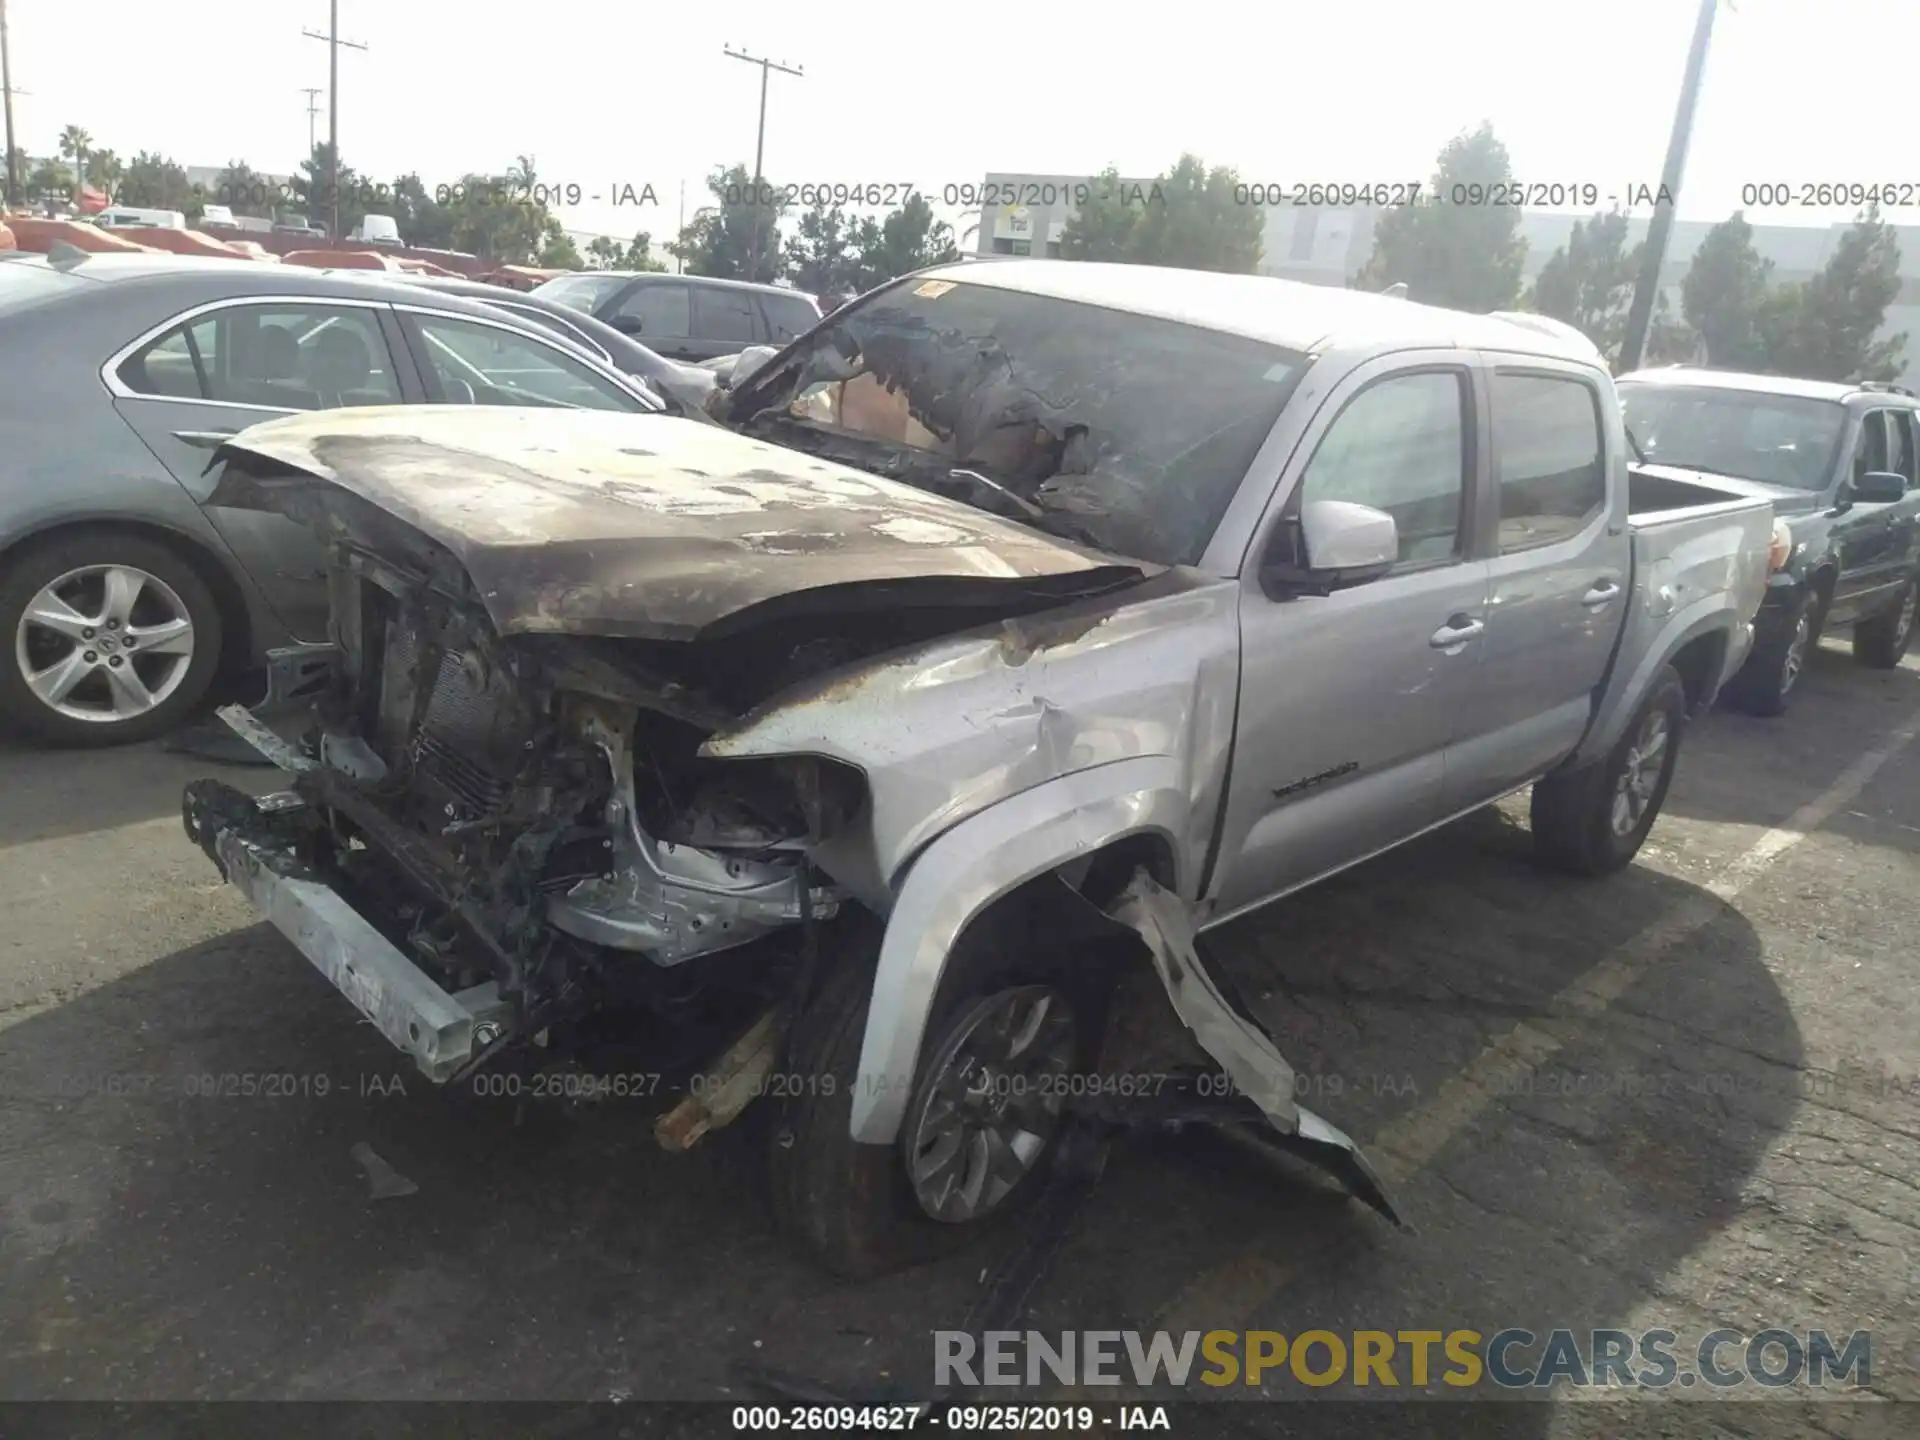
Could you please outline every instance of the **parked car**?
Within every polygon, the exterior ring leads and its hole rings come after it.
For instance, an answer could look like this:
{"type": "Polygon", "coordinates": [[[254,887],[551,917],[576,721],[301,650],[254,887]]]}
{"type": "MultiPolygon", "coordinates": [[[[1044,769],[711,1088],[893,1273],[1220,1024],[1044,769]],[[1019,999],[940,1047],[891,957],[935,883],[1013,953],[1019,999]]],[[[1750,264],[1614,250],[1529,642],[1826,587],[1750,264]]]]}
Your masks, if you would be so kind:
{"type": "Polygon", "coordinates": [[[1744,659],[1768,567],[1771,504],[1706,478],[1637,496],[1609,369],[1591,344],[1521,323],[1261,277],[1114,265],[1017,262],[928,270],[862,297],[718,401],[719,428],[676,417],[433,410],[306,415],[256,427],[226,444],[219,500],[336,529],[362,558],[333,571],[333,706],[298,749],[223,711],[291,774],[290,791],[265,802],[205,779],[184,795],[186,832],[384,1034],[437,1082],[558,1055],[638,1006],[679,1043],[731,1015],[738,1035],[655,1131],[679,1149],[763,1092],[773,1096],[771,1182],[780,1223],[837,1271],[870,1274],[965,1238],[1035,1193],[1096,1050],[1116,962],[1145,946],[1176,1010],[1241,1095],[1221,1112],[1320,1155],[1386,1212],[1393,1207],[1346,1135],[1297,1104],[1292,1072],[1268,1035],[1222,997],[1193,936],[1530,784],[1535,840],[1548,860],[1588,875],[1626,866],[1662,807],[1686,725],[1744,659]]]}
{"type": "Polygon", "coordinates": [[[782,287],[711,278],[651,272],[596,271],[565,275],[534,288],[533,295],[579,309],[616,329],[639,338],[662,355],[675,360],[697,362],[737,352],[753,344],[767,344],[782,347],[817,324],[821,316],[814,296],[782,287]]]}
{"type": "Polygon", "coordinates": [[[244,666],[289,639],[324,636],[326,603],[320,545],[309,531],[284,518],[209,506],[211,450],[249,424],[298,410],[434,401],[647,412],[663,403],[623,374],[554,335],[490,306],[363,277],[178,256],[70,254],[69,260],[24,257],[0,267],[0,637],[0,720],[54,742],[99,745],[144,738],[171,728],[204,694],[218,666],[244,666]]]}
{"type": "Polygon", "coordinates": [[[1619,380],[1626,427],[1646,457],[1649,475],[1691,480],[1701,473],[1771,501],[1781,521],[1784,562],[1770,579],[1752,656],[1727,691],[1729,699],[1758,714],[1781,714],[1819,637],[1828,627],[1851,625],[1854,657],[1872,668],[1892,668],[1906,652],[1913,636],[1920,569],[1920,404],[1910,391],[1884,385],[1831,383],[1674,367],[1636,372],[1619,380]]]}
{"type": "Polygon", "coordinates": [[[637,378],[691,410],[702,411],[718,379],[708,368],[666,359],[642,343],[574,307],[483,281],[425,276],[395,276],[404,283],[481,302],[549,330],[588,350],[607,364],[637,378]]]}

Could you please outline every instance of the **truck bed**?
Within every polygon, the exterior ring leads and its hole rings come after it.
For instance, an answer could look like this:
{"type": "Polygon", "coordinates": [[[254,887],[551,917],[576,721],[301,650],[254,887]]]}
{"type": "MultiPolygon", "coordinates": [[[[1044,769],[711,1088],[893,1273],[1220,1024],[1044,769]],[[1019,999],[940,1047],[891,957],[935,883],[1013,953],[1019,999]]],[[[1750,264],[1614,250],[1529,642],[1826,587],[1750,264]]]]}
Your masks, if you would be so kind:
{"type": "Polygon", "coordinates": [[[1771,500],[1715,486],[1710,477],[1684,481],[1629,469],[1628,520],[1632,543],[1631,603],[1613,665],[1587,738],[1577,756],[1583,763],[1605,753],[1620,733],[1659,666],[1697,634],[1709,633],[1733,616],[1734,640],[1711,679],[1714,691],[1738,668],[1751,644],[1751,622],[1764,597],[1774,516],[1771,500]]]}

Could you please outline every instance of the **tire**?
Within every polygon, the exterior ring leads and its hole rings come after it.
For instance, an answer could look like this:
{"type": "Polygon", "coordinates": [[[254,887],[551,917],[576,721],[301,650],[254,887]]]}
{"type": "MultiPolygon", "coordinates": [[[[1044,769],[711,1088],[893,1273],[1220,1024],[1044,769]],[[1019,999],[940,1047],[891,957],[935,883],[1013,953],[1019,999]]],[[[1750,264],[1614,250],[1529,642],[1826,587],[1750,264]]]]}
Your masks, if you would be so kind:
{"type": "MultiPolygon", "coordinates": [[[[836,1275],[864,1279],[929,1262],[991,1233],[1038,1198],[1051,1171],[1064,1121],[1010,1192],[981,1217],[958,1222],[934,1219],[916,1195],[907,1164],[908,1145],[934,1062],[983,1006],[1019,989],[1016,965],[967,965],[972,977],[937,1005],[922,1043],[918,1073],[900,1139],[893,1145],[859,1144],[850,1137],[850,1117],[874,974],[875,943],[867,953],[841,959],[824,979],[812,1004],[796,1020],[789,1038],[787,1072],[804,1080],[779,1104],[771,1128],[769,1188],[776,1228],[836,1275]]],[[[1083,1065],[1103,1014],[1096,1003],[1082,1008],[1074,1062],[1083,1065]]],[[[967,958],[957,949],[948,968],[965,965],[967,958]]]]}
{"type": "Polygon", "coordinates": [[[204,698],[217,670],[223,638],[222,618],[214,597],[191,565],[169,546],[143,536],[91,530],[53,537],[10,556],[0,579],[0,720],[28,736],[63,747],[103,747],[149,739],[173,729],[204,698]],[[124,644],[128,633],[146,640],[144,647],[124,644]],[[146,695],[141,701],[128,678],[146,695]],[[29,609],[44,618],[29,621],[29,609]]]}
{"type": "Polygon", "coordinates": [[[1649,694],[1618,743],[1603,761],[1572,771],[1558,772],[1535,783],[1531,804],[1531,822],[1537,852],[1552,866],[1578,875],[1595,876],[1613,873],[1629,864],[1642,845],[1663,804],[1674,770],[1686,718],[1687,696],[1679,673],[1669,664],[1657,676],[1649,694]],[[1638,812],[1627,790],[1629,766],[1656,725],[1665,736],[1656,765],[1650,770],[1644,757],[1632,766],[1640,781],[1638,812]],[[1618,803],[1627,805],[1625,829],[1616,826],[1618,803]]]}
{"type": "Polygon", "coordinates": [[[1856,622],[1853,628],[1852,647],[1855,660],[1869,668],[1888,669],[1897,667],[1910,646],[1915,628],[1916,609],[1920,606],[1920,590],[1911,576],[1888,608],[1872,618],[1856,622]]]}
{"type": "Polygon", "coordinates": [[[1742,711],[1759,716],[1776,716],[1782,714],[1804,671],[1805,663],[1817,644],[1824,609],[1812,591],[1804,591],[1779,628],[1764,642],[1757,645],[1727,688],[1729,700],[1742,711]]]}

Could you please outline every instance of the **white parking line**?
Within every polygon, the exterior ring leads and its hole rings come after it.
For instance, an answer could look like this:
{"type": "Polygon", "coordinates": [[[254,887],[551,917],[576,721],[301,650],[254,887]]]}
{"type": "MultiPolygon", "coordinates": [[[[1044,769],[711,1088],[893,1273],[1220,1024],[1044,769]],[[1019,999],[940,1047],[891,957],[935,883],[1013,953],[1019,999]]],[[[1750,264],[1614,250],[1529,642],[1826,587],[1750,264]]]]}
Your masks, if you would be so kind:
{"type": "MultiPolygon", "coordinates": [[[[1920,734],[1919,710],[1875,749],[1859,756],[1818,796],[1795,811],[1781,826],[1768,830],[1698,894],[1628,939],[1547,1001],[1545,1009],[1558,1018],[1596,1018],[1629,989],[1658,958],[1721,916],[1724,907],[1789,851],[1861,794],[1877,772],[1920,734]]],[[[1566,1040],[1524,1020],[1487,1048],[1426,1101],[1384,1127],[1364,1148],[1387,1184],[1399,1184],[1426,1165],[1503,1094],[1515,1094],[1529,1074],[1560,1050],[1566,1040]]],[[[1273,1250],[1283,1239],[1276,1236],[1246,1249],[1185,1287],[1152,1323],[1152,1328],[1170,1330],[1239,1329],[1289,1277],[1287,1257],[1273,1250]]]]}

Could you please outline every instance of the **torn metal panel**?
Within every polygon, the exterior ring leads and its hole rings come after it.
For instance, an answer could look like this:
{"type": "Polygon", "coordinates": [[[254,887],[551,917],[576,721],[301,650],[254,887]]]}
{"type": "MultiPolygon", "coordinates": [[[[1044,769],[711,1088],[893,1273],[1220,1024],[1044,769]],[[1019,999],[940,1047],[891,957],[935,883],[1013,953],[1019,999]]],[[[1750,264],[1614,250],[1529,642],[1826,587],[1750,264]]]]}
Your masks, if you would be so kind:
{"type": "Polygon", "coordinates": [[[877,873],[891,878],[935,837],[994,804],[1066,774],[1145,756],[1173,757],[1186,779],[1188,831],[1180,837],[1184,854],[1205,856],[1223,782],[1238,684],[1237,585],[1177,569],[1119,594],[935,641],[798,684],[705,742],[701,754],[725,759],[812,753],[856,767],[864,774],[872,807],[867,819],[877,873]]]}
{"type": "Polygon", "coordinates": [[[315,769],[318,763],[260,721],[244,706],[232,704],[217,709],[216,714],[232,731],[280,769],[292,773],[299,773],[315,769]]]}
{"type": "Polygon", "coordinates": [[[1262,1028],[1241,1013],[1223,995],[1196,949],[1197,928],[1192,908],[1141,869],[1106,912],[1141,935],[1175,1012],[1207,1053],[1217,1061],[1236,1090],[1257,1105],[1292,1147],[1338,1174],[1355,1193],[1397,1224],[1401,1221],[1376,1172],[1346,1133],[1294,1102],[1295,1073],[1262,1028]]]}
{"type": "Polygon", "coordinates": [[[805,594],[818,606],[1002,604],[1009,611],[1135,582],[1154,570],[902,483],[676,417],[525,408],[369,407],[298,415],[252,427],[216,452],[227,468],[210,504],[296,513],[331,501],[302,493],[302,482],[328,482],[417,530],[460,561],[500,634],[563,633],[685,640],[753,607],[805,594]]]}

